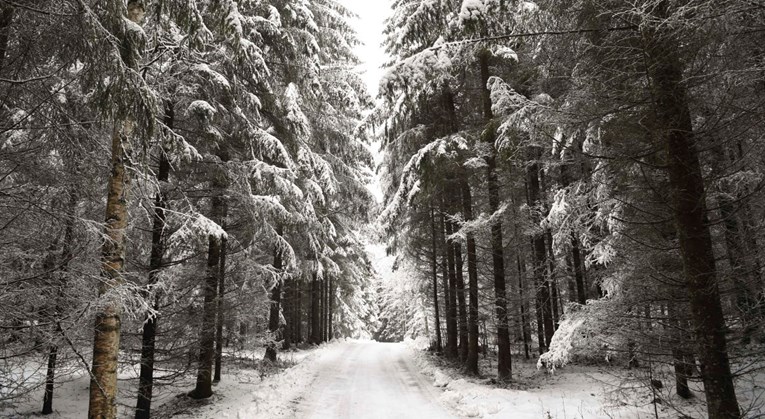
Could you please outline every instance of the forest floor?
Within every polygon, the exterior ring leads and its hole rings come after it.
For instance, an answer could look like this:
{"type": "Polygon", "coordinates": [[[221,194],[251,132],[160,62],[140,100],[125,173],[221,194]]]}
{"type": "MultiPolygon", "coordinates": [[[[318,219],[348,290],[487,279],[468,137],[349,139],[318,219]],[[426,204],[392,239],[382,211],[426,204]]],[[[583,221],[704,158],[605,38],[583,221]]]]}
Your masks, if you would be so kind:
{"type": "MultiPolygon", "coordinates": [[[[444,391],[439,400],[459,417],[538,419],[699,419],[707,417],[703,387],[699,380],[688,381],[694,396],[688,400],[677,397],[674,388],[674,373],[671,365],[662,364],[644,365],[638,368],[628,368],[617,364],[585,365],[570,364],[553,372],[537,367],[537,357],[533,355],[529,361],[520,354],[513,354],[513,379],[510,383],[499,385],[496,379],[496,354],[486,356],[482,354],[479,362],[481,377],[468,377],[441,357],[426,351],[428,343],[410,341],[406,342],[415,363],[423,374],[444,391]],[[659,388],[649,385],[652,380],[661,383],[659,388]]],[[[747,376],[739,377],[736,382],[738,401],[746,419],[765,418],[765,368],[755,366],[750,359],[733,364],[738,369],[745,367],[751,370],[747,376]]]]}
{"type": "MultiPolygon", "coordinates": [[[[210,399],[196,401],[185,396],[194,386],[195,376],[192,371],[182,376],[171,379],[161,377],[168,371],[158,371],[155,386],[152,417],[161,419],[170,418],[186,419],[195,418],[237,418],[246,419],[251,417],[284,418],[293,418],[294,406],[288,402],[302,394],[308,384],[304,378],[312,371],[311,360],[340,343],[331,343],[318,347],[282,352],[277,365],[268,365],[263,362],[264,348],[252,351],[230,350],[231,356],[224,357],[223,374],[222,380],[213,387],[214,394],[210,399]],[[240,411],[247,412],[243,417],[240,411]]],[[[87,416],[89,391],[89,376],[78,364],[60,366],[61,375],[54,392],[53,414],[44,416],[40,414],[44,389],[39,388],[11,404],[0,405],[0,418],[25,418],[78,419],[87,416]]],[[[118,408],[120,418],[133,418],[136,400],[138,364],[121,366],[119,377],[118,408]]],[[[28,380],[44,380],[45,367],[37,362],[28,362],[28,380]]]]}
{"type": "MultiPolygon", "coordinates": [[[[410,351],[422,374],[430,378],[435,385],[443,390],[440,401],[460,418],[577,419],[628,419],[651,418],[674,418],[682,417],[677,410],[667,405],[666,401],[657,403],[655,411],[653,401],[662,398],[644,383],[642,377],[634,371],[629,371],[613,366],[568,366],[553,373],[537,368],[535,356],[528,361],[514,353],[513,362],[513,380],[506,384],[498,384],[496,378],[496,355],[485,357],[482,353],[479,364],[482,377],[468,377],[439,356],[426,352],[410,341],[410,351]]],[[[686,403],[682,408],[687,411],[690,404],[686,403]]],[[[691,415],[687,418],[703,417],[691,415]]]]}
{"type": "MultiPolygon", "coordinates": [[[[629,370],[615,365],[593,366],[570,365],[553,373],[537,369],[534,358],[528,361],[519,356],[513,358],[514,381],[505,385],[496,384],[496,358],[482,356],[480,365],[483,376],[474,378],[467,377],[440,357],[422,350],[422,342],[388,343],[349,340],[332,342],[318,347],[280,353],[280,364],[273,366],[261,363],[263,351],[237,352],[237,358],[225,361],[223,380],[215,386],[213,398],[201,401],[193,401],[184,395],[193,387],[193,377],[189,376],[158,388],[152,417],[161,418],[194,419],[233,418],[242,419],[311,418],[315,419],[348,418],[442,419],[451,418],[575,419],[705,418],[702,393],[698,383],[694,383],[696,397],[688,402],[672,396],[672,375],[668,368],[641,368],[629,370]],[[648,375],[663,382],[663,389],[650,388],[648,375]]],[[[55,412],[46,418],[81,418],[87,411],[89,377],[81,374],[67,377],[56,389],[55,412]]],[[[120,376],[120,418],[133,417],[136,381],[126,369],[120,376]]],[[[0,409],[0,417],[19,418],[38,417],[41,391],[15,406],[14,411],[0,409]]],[[[758,389],[758,380],[754,380],[747,388],[758,389]]],[[[760,417],[756,411],[746,417],[760,417]]]]}

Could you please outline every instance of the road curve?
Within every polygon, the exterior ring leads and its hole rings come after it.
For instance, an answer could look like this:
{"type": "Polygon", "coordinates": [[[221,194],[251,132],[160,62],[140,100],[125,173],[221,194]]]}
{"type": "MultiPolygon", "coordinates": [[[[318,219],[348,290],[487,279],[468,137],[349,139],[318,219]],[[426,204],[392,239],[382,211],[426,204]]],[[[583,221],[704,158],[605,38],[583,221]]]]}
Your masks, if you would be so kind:
{"type": "Polygon", "coordinates": [[[411,363],[407,350],[402,343],[356,342],[348,342],[315,360],[317,372],[305,395],[297,401],[296,418],[324,419],[361,418],[367,419],[382,418],[395,418],[438,419],[455,417],[437,402],[439,392],[411,363]]]}

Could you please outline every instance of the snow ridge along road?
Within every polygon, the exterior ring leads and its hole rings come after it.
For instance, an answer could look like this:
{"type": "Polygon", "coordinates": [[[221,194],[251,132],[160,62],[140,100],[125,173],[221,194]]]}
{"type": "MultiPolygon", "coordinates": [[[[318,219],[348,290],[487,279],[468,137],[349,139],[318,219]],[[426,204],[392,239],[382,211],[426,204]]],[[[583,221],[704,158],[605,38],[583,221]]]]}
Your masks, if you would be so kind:
{"type": "Polygon", "coordinates": [[[438,403],[439,392],[410,362],[406,347],[400,343],[360,342],[355,341],[338,346],[337,349],[326,353],[316,360],[316,373],[303,400],[299,402],[296,412],[296,418],[326,419],[347,418],[381,419],[394,418],[438,419],[455,417],[438,403]]]}

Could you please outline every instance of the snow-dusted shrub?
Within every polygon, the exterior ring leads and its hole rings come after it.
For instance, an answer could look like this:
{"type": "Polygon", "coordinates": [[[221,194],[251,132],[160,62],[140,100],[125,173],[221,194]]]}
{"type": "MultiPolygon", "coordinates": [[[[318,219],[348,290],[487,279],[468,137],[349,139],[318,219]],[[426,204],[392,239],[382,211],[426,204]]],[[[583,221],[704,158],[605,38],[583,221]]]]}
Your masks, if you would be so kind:
{"type": "Polygon", "coordinates": [[[571,363],[612,363],[627,356],[625,335],[622,330],[626,324],[619,324],[615,320],[623,317],[614,314],[620,311],[615,302],[609,299],[591,300],[585,306],[575,303],[569,303],[566,308],[565,315],[551,340],[549,351],[540,356],[537,365],[538,369],[544,367],[551,371],[571,363]]]}
{"type": "Polygon", "coordinates": [[[431,344],[430,339],[426,336],[418,336],[413,339],[408,336],[404,338],[404,343],[411,348],[420,351],[424,351],[430,348],[431,344]]]}

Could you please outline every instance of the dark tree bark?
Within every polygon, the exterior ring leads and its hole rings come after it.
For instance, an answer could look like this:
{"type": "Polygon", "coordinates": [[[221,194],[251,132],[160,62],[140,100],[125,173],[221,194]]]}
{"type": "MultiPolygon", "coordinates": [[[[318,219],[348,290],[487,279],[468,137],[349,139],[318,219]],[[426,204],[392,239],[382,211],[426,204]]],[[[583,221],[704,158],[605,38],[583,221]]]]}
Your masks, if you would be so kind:
{"type": "MultiPolygon", "coordinates": [[[[726,329],[717,279],[714,255],[709,227],[707,223],[704,181],[695,142],[688,101],[684,84],[683,67],[677,55],[677,43],[671,35],[649,27],[644,34],[648,46],[646,50],[647,65],[654,99],[654,109],[660,137],[664,144],[668,163],[672,200],[672,205],[679,241],[699,358],[702,364],[702,375],[707,402],[708,417],[712,419],[731,419],[740,417],[728,355],[725,333],[726,329]]],[[[665,20],[669,15],[668,2],[662,1],[651,11],[658,20],[665,20]]]]}
{"type": "Polygon", "coordinates": [[[331,277],[329,280],[329,286],[327,287],[329,295],[327,297],[328,302],[327,303],[328,310],[327,311],[327,341],[331,341],[335,336],[334,326],[335,292],[334,282],[331,277]]]}
{"type": "Polygon", "coordinates": [[[323,277],[319,284],[319,305],[320,309],[319,330],[319,334],[320,342],[325,342],[326,318],[325,308],[326,304],[326,281],[323,277]]]}
{"type": "Polygon", "coordinates": [[[585,267],[581,255],[579,240],[573,232],[572,234],[571,242],[572,246],[571,252],[572,257],[576,287],[576,295],[578,304],[586,305],[587,295],[587,290],[585,285],[584,272],[585,267]]]}
{"type": "MultiPolygon", "coordinates": [[[[55,324],[53,328],[54,336],[59,336],[62,332],[59,320],[64,307],[60,296],[67,284],[67,279],[68,265],[72,257],[72,250],[74,243],[74,223],[76,216],[77,205],[79,201],[78,194],[73,186],[68,192],[69,200],[66,215],[66,219],[62,244],[62,250],[57,262],[45,268],[46,271],[52,271],[58,266],[54,275],[59,275],[58,286],[58,294],[52,298],[55,301],[54,310],[49,317],[55,324]]],[[[42,413],[44,415],[53,413],[53,400],[55,380],[56,365],[58,352],[58,345],[54,343],[49,348],[42,413]]],[[[51,258],[51,263],[52,261],[57,258],[51,258]]]]}
{"type": "Polygon", "coordinates": [[[525,300],[526,293],[525,288],[525,279],[526,273],[525,262],[522,260],[520,250],[517,255],[518,281],[518,289],[521,323],[521,331],[524,344],[524,353],[526,360],[530,359],[531,332],[530,321],[525,300]]]}
{"type": "Polygon", "coordinates": [[[294,333],[294,319],[295,315],[294,310],[294,289],[293,280],[289,278],[284,278],[283,283],[283,288],[282,309],[286,322],[283,329],[283,333],[282,350],[289,350],[294,339],[293,335],[294,333]]]}
{"type": "Polygon", "coordinates": [[[458,339],[457,312],[457,300],[456,277],[454,262],[454,248],[448,237],[453,233],[452,228],[452,223],[446,219],[445,214],[442,218],[442,226],[444,233],[444,241],[443,245],[445,249],[448,272],[448,287],[449,291],[448,298],[449,303],[447,307],[447,345],[445,354],[447,359],[458,359],[458,339]]]}
{"type": "Polygon", "coordinates": [[[325,276],[321,281],[321,341],[326,343],[327,339],[327,296],[330,292],[327,292],[327,279],[325,276]]]}
{"type": "Polygon", "coordinates": [[[58,345],[52,345],[49,349],[47,366],[46,377],[46,381],[43,402],[42,414],[47,415],[53,413],[53,399],[55,379],[55,373],[58,350],[58,345]]]}
{"type": "Polygon", "coordinates": [[[311,329],[310,343],[316,345],[321,344],[321,284],[316,273],[315,272],[311,286],[311,329]]]}
{"type": "Polygon", "coordinates": [[[448,264],[447,257],[447,249],[444,243],[445,243],[443,239],[445,230],[444,223],[444,215],[443,204],[441,208],[440,226],[439,230],[441,239],[441,261],[442,279],[444,294],[444,321],[446,324],[446,329],[445,356],[448,358],[449,337],[451,336],[450,329],[449,313],[451,309],[449,286],[448,264]]]}
{"type": "Polygon", "coordinates": [[[330,284],[331,278],[327,277],[325,280],[325,320],[324,341],[327,342],[329,341],[329,332],[330,312],[329,308],[330,300],[330,284]]]}
{"type": "MultiPolygon", "coordinates": [[[[271,335],[269,343],[267,345],[264,360],[272,362],[277,362],[277,353],[276,344],[281,339],[280,332],[280,320],[282,291],[281,274],[283,266],[282,255],[278,249],[274,249],[273,266],[276,278],[271,291],[271,299],[269,307],[269,320],[268,329],[271,335]]],[[[280,228],[277,234],[281,235],[280,228]]]]}
{"type": "MultiPolygon", "coordinates": [[[[217,307],[221,252],[221,237],[209,236],[208,241],[208,255],[206,279],[204,285],[204,301],[199,344],[197,380],[195,389],[189,393],[189,398],[200,399],[209,398],[212,394],[213,365],[215,354],[215,334],[217,307]]],[[[214,220],[220,220],[225,218],[225,207],[221,197],[215,196],[212,200],[212,208],[211,213],[214,220]]]]}
{"type": "MultiPolygon", "coordinates": [[[[544,234],[538,233],[532,239],[532,243],[535,285],[536,291],[536,303],[538,330],[539,346],[539,352],[542,354],[547,351],[554,331],[552,312],[552,307],[546,272],[546,251],[544,234]]],[[[539,207],[541,194],[539,176],[538,177],[539,166],[535,159],[538,157],[538,149],[531,153],[531,159],[532,163],[528,165],[527,172],[527,185],[528,191],[527,202],[530,207],[539,207]]]]}
{"type": "MultiPolygon", "coordinates": [[[[218,382],[221,380],[222,366],[223,340],[224,311],[226,262],[227,252],[227,237],[221,238],[221,251],[219,267],[218,290],[216,305],[217,317],[216,315],[215,350],[214,371],[213,382],[218,382]]],[[[221,221],[221,226],[225,229],[225,221],[221,221]]]]}
{"type": "Polygon", "coordinates": [[[296,290],[296,308],[295,337],[294,341],[296,345],[304,342],[303,335],[303,300],[304,296],[303,292],[303,288],[305,284],[301,281],[302,282],[296,282],[295,286],[296,290]]]}
{"type": "MultiPolygon", "coordinates": [[[[469,300],[468,321],[468,355],[465,364],[465,370],[467,374],[474,375],[479,375],[480,373],[478,366],[479,348],[478,304],[478,278],[477,269],[476,246],[475,240],[472,233],[468,231],[466,238],[468,269],[468,276],[469,280],[468,287],[469,300]]],[[[472,198],[470,188],[467,180],[463,179],[459,184],[462,196],[463,213],[466,221],[473,220],[472,203],[472,198]]]]}
{"type": "Polygon", "coordinates": [[[203,316],[200,334],[197,381],[195,389],[188,395],[195,399],[209,398],[212,394],[212,371],[215,351],[214,347],[215,339],[215,320],[217,297],[218,278],[220,257],[220,238],[210,236],[208,240],[208,252],[207,277],[205,282],[204,295],[203,316]]]}
{"type": "MultiPolygon", "coordinates": [[[[571,243],[570,264],[573,271],[575,282],[575,295],[573,292],[569,297],[569,301],[575,301],[582,305],[586,305],[587,293],[585,282],[585,268],[581,252],[581,247],[576,232],[572,231],[570,242],[571,243]]],[[[570,168],[573,164],[573,160],[567,160],[561,166],[561,182],[564,187],[568,187],[571,183],[571,177],[569,173],[570,168]]],[[[566,155],[569,156],[568,149],[566,155]]],[[[567,263],[570,261],[567,257],[567,263]]],[[[580,140],[577,144],[581,144],[580,140]]],[[[582,169],[583,173],[586,170],[582,169]]]]}
{"type": "Polygon", "coordinates": [[[674,304],[668,304],[668,313],[669,321],[673,326],[676,331],[677,336],[672,344],[673,367],[675,374],[675,380],[676,392],[678,396],[685,399],[689,399],[693,395],[688,384],[688,380],[691,376],[693,372],[693,365],[687,362],[689,358],[693,360],[693,356],[687,351],[687,346],[690,342],[690,337],[685,337],[685,330],[680,325],[681,322],[674,304]]]}
{"type": "Polygon", "coordinates": [[[436,336],[435,349],[439,354],[442,350],[442,343],[439,306],[438,297],[438,287],[437,248],[436,221],[435,210],[431,209],[430,215],[431,233],[431,244],[432,248],[431,259],[431,264],[433,285],[433,296],[435,324],[435,332],[436,336]]]}
{"type": "Polygon", "coordinates": [[[463,267],[462,246],[457,241],[454,245],[456,280],[456,286],[458,310],[459,319],[458,323],[459,337],[459,344],[458,349],[459,359],[463,361],[467,360],[469,334],[468,333],[467,304],[466,306],[465,285],[463,271],[463,267]]]}
{"type": "Polygon", "coordinates": [[[555,260],[552,245],[553,238],[550,230],[548,228],[545,232],[547,256],[547,262],[548,270],[547,281],[551,296],[551,303],[552,307],[554,331],[558,329],[560,318],[562,311],[559,302],[560,303],[557,286],[557,278],[555,274],[555,260]]]}
{"type": "MultiPolygon", "coordinates": [[[[497,219],[491,224],[491,244],[495,298],[495,312],[497,320],[498,370],[498,379],[502,381],[512,379],[512,362],[511,358],[507,302],[502,227],[502,223],[497,219]]],[[[490,154],[485,158],[486,164],[488,197],[489,201],[489,209],[492,214],[499,210],[500,203],[499,184],[496,165],[495,130],[490,94],[487,85],[489,78],[489,60],[492,52],[484,48],[479,54],[482,93],[483,113],[485,119],[489,125],[485,131],[484,141],[490,145],[490,154]]]]}
{"type": "MultiPolygon", "coordinates": [[[[158,174],[157,178],[160,188],[155,198],[152,231],[152,239],[149,269],[149,285],[156,284],[162,267],[165,253],[166,199],[163,189],[163,184],[169,181],[170,165],[165,149],[160,149],[158,174]]],[[[155,345],[158,319],[156,315],[146,317],[142,330],[141,364],[139,378],[138,395],[135,414],[135,419],[149,419],[151,414],[151,404],[153,393],[153,376],[155,360],[155,345]]],[[[164,123],[168,129],[172,130],[174,126],[174,108],[172,102],[166,101],[164,123]]],[[[154,305],[155,310],[159,307],[159,296],[155,296],[154,305]]]]}
{"type": "MultiPolygon", "coordinates": [[[[537,328],[538,350],[540,355],[546,353],[548,346],[548,342],[546,336],[546,323],[549,317],[549,311],[546,310],[545,295],[547,291],[544,280],[540,280],[539,276],[545,274],[538,272],[544,270],[543,266],[540,268],[538,261],[540,260],[540,255],[538,243],[538,239],[532,238],[533,274],[535,282],[534,286],[535,290],[535,311],[537,323],[537,328]]],[[[550,321],[550,329],[552,326],[552,321],[550,321]]]]}

